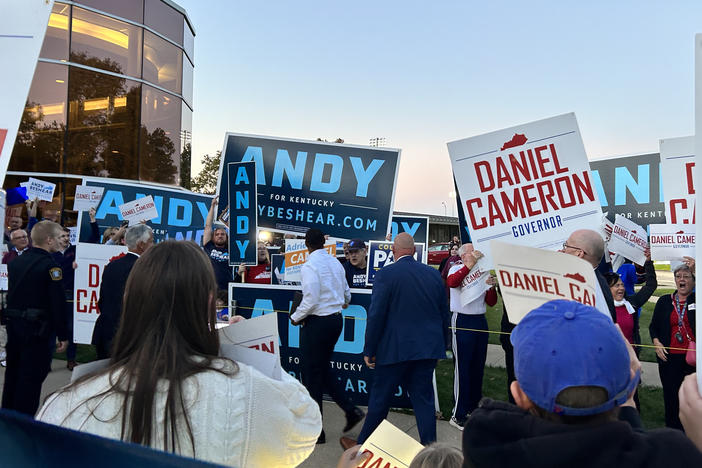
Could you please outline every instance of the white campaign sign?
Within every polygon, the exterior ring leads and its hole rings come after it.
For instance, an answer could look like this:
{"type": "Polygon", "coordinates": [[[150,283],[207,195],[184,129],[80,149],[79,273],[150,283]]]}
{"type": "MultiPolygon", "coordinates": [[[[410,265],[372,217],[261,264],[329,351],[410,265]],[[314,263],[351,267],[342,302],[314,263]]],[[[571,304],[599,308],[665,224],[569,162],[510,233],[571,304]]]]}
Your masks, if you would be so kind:
{"type": "Polygon", "coordinates": [[[661,177],[663,189],[666,219],[668,224],[695,224],[695,137],[683,137],[660,140],[661,177]]]}
{"type": "Polygon", "coordinates": [[[0,264],[0,291],[7,291],[8,289],[8,275],[7,264],[0,264]]]}
{"type": "Polygon", "coordinates": [[[52,202],[56,185],[53,183],[44,181],[30,177],[25,186],[28,199],[32,200],[37,199],[45,201],[52,202]]]}
{"type": "MultiPolygon", "coordinates": [[[[225,345],[235,345],[253,349],[273,355],[277,364],[274,371],[277,376],[277,380],[280,380],[280,360],[279,337],[277,317],[277,313],[270,313],[229,325],[218,330],[219,337],[223,350],[225,345]]],[[[237,354],[227,354],[227,357],[237,360],[241,360],[246,363],[258,368],[260,366],[244,357],[249,357],[256,358],[257,355],[242,351],[237,354]]],[[[259,358],[264,360],[260,365],[266,366],[265,362],[266,357],[263,356],[259,358]]],[[[236,348],[228,348],[232,352],[236,351],[236,348]]]]}
{"type": "Polygon", "coordinates": [[[359,450],[359,455],[369,451],[370,455],[362,467],[385,467],[408,468],[412,461],[416,456],[424,447],[410,436],[406,433],[395,426],[386,419],[384,419],[368,438],[359,450]]]}
{"type": "Polygon", "coordinates": [[[144,220],[148,221],[158,217],[158,212],[152,196],[148,194],[148,196],[141,198],[119,205],[120,213],[123,219],[129,221],[129,226],[135,225],[144,220]]]}
{"type": "Polygon", "coordinates": [[[93,207],[97,208],[104,192],[104,187],[97,187],[78,185],[80,186],[76,186],[76,193],[75,191],[73,210],[76,211],[88,211],[93,207]]]}
{"type": "Polygon", "coordinates": [[[695,239],[696,237],[695,226],[687,224],[653,224],[649,225],[650,233],[650,237],[651,259],[662,261],[682,261],[684,256],[695,257],[695,239]]]}
{"type": "Polygon", "coordinates": [[[73,319],[74,323],[74,342],[87,344],[91,343],[93,328],[99,314],[99,310],[97,305],[101,280],[104,267],[113,259],[118,257],[127,252],[127,248],[123,246],[80,243],[76,245],[76,262],[77,266],[75,273],[73,319]]]}
{"type": "Polygon", "coordinates": [[[486,284],[486,280],[489,278],[490,274],[485,257],[481,257],[463,280],[461,284],[460,301],[462,306],[466,306],[468,304],[481,297],[490,287],[486,284]]]}
{"type": "Polygon", "coordinates": [[[8,165],[29,91],[54,0],[23,0],[21,1],[3,1],[0,20],[0,53],[3,63],[2,87],[0,86],[0,155],[0,184],[4,183],[8,165]]]}
{"type": "Polygon", "coordinates": [[[647,233],[645,229],[623,216],[616,214],[612,235],[608,243],[608,247],[609,251],[631,260],[638,265],[644,265],[646,258],[644,251],[648,246],[647,233]]]}
{"type": "Polygon", "coordinates": [[[575,116],[571,113],[449,143],[448,148],[462,206],[475,248],[485,254],[489,266],[493,264],[489,240],[496,239],[515,244],[557,250],[574,230],[585,228],[596,230],[600,228],[602,212],[575,116]]]}
{"type": "Polygon", "coordinates": [[[558,299],[573,300],[596,308],[596,286],[597,282],[592,264],[576,256],[563,253],[505,243],[498,241],[492,241],[494,263],[501,292],[510,322],[516,324],[530,311],[548,301],[558,299]]]}

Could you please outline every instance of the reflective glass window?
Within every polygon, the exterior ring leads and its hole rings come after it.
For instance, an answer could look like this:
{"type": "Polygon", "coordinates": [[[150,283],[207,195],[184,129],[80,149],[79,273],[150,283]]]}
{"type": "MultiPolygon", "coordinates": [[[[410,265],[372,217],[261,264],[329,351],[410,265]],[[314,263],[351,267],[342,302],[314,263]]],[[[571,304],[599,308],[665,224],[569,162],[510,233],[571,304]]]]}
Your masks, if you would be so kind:
{"type": "Polygon", "coordinates": [[[183,57],[182,50],[161,38],[145,30],[144,35],[144,54],[143,79],[179,94],[181,93],[181,85],[182,65],[183,57]]]}
{"type": "Polygon", "coordinates": [[[52,10],[49,20],[44,40],[39,57],[66,61],[68,60],[69,39],[68,29],[70,13],[70,6],[62,3],[55,3],[52,10]]]}
{"type": "Polygon", "coordinates": [[[143,23],[143,0],[78,0],[78,3],[103,11],[110,14],[134,21],[139,23],[143,23]]]}
{"type": "Polygon", "coordinates": [[[184,25],[184,30],[183,48],[190,59],[194,64],[194,34],[190,28],[187,21],[183,21],[184,25]]]}
{"type": "Polygon", "coordinates": [[[183,28],[184,16],[179,12],[169,6],[161,0],[145,0],[144,19],[144,24],[146,25],[180,45],[183,45],[183,28]]]}
{"type": "Polygon", "coordinates": [[[142,28],[79,8],[73,8],[70,61],[121,74],[139,77],[141,68],[141,49],[142,28]]]}
{"type": "Polygon", "coordinates": [[[179,184],[181,143],[180,145],[181,99],[180,99],[144,84],[142,103],[142,124],[140,142],[140,161],[139,176],[140,180],[170,184],[179,184]]]}
{"type": "Polygon", "coordinates": [[[184,101],[182,104],[180,140],[181,146],[180,173],[180,185],[188,190],[192,189],[190,184],[192,175],[191,169],[192,161],[192,148],[191,144],[192,136],[192,111],[184,101]]]}
{"type": "Polygon", "coordinates": [[[38,62],[18,132],[9,166],[9,170],[19,171],[60,172],[60,163],[64,145],[64,135],[66,120],[66,102],[68,74],[68,66],[57,64],[38,62]]]}
{"type": "Polygon", "coordinates": [[[192,106],[193,100],[193,81],[194,69],[192,65],[186,56],[183,60],[182,81],[182,94],[184,99],[192,106]]]}
{"type": "Polygon", "coordinates": [[[141,97],[141,85],[133,81],[87,70],[71,67],[69,75],[69,106],[67,154],[64,172],[75,174],[131,179],[137,179],[138,156],[139,112],[141,97]]]}

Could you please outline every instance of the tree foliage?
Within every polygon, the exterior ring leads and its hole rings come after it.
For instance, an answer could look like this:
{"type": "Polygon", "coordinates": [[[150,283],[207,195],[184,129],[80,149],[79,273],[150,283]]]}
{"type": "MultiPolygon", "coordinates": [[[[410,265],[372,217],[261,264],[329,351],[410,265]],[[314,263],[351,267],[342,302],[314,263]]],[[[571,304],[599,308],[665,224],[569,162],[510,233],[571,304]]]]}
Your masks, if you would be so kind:
{"type": "Polygon", "coordinates": [[[216,190],[221,159],[221,151],[217,151],[215,155],[211,156],[208,154],[204,155],[202,159],[203,166],[199,173],[191,180],[191,190],[197,192],[205,194],[214,194],[216,190]]]}

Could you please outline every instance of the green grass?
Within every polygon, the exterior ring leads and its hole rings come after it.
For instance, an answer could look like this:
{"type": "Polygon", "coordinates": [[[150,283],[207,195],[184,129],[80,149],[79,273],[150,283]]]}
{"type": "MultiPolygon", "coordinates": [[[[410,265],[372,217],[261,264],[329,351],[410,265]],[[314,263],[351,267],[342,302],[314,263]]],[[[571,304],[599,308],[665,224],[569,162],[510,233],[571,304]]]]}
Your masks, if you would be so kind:
{"type": "MultiPolygon", "coordinates": [[[[663,400],[662,388],[640,387],[639,392],[642,422],[646,428],[656,428],[664,426],[663,400]]],[[[453,360],[440,360],[436,368],[438,394],[441,412],[444,419],[450,419],[453,407],[453,360]]],[[[483,383],[483,396],[498,400],[507,401],[507,380],[505,368],[485,367],[483,383]]]]}
{"type": "Polygon", "coordinates": [[[671,270],[671,266],[670,263],[662,263],[654,262],[654,266],[655,270],[664,271],[669,271],[671,270]]]}
{"type": "MultiPolygon", "coordinates": [[[[94,346],[86,344],[78,344],[76,352],[76,361],[79,363],[84,363],[93,361],[97,360],[96,350],[95,350],[94,346]]],[[[54,353],[54,359],[66,360],[66,353],[54,353]]]]}

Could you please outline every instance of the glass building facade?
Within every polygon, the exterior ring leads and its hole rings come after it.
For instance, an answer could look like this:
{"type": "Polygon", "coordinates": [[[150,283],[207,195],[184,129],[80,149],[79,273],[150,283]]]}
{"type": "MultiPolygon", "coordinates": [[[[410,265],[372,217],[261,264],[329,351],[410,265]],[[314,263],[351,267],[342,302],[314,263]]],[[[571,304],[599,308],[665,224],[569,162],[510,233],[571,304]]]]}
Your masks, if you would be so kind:
{"type": "MultiPolygon", "coordinates": [[[[184,10],[169,0],[80,0],[76,1],[55,1],[8,169],[4,188],[16,187],[30,176],[57,183],[54,202],[62,208],[71,208],[78,176],[106,177],[188,187],[190,178],[190,142],[193,104],[194,31],[184,10]]],[[[64,209],[64,222],[75,216],[64,209]]]]}

